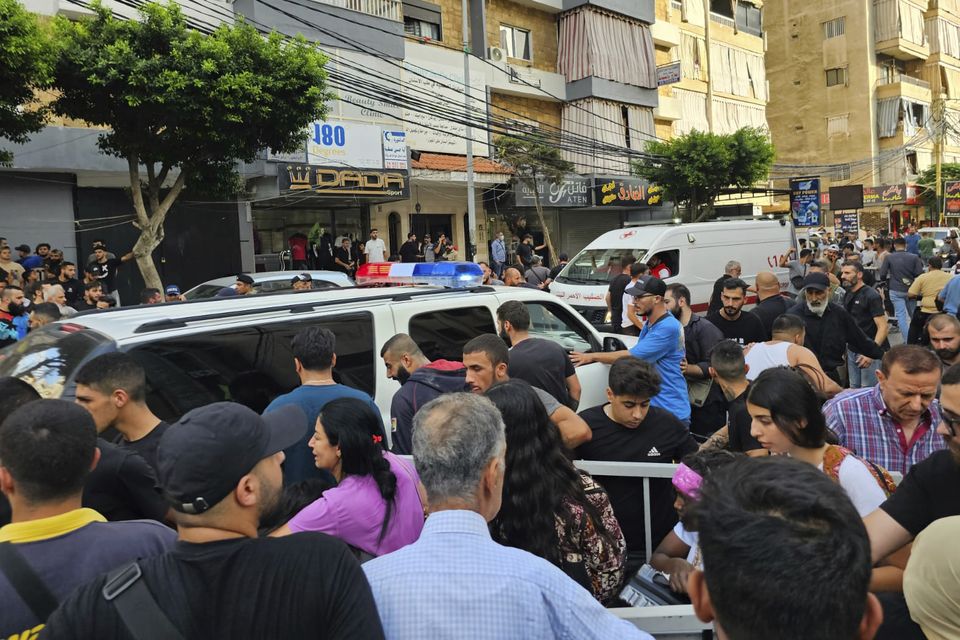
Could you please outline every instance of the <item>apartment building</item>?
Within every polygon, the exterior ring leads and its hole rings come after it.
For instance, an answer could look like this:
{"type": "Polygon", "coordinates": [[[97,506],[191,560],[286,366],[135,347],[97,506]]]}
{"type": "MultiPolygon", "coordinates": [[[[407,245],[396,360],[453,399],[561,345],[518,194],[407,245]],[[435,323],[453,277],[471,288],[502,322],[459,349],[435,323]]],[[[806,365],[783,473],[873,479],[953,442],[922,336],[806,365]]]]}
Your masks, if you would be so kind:
{"type": "MultiPolygon", "coordinates": [[[[828,185],[864,184],[866,197],[860,227],[899,229],[904,223],[938,218],[936,212],[926,212],[917,206],[911,186],[918,173],[932,164],[936,131],[933,106],[940,92],[948,99],[960,98],[960,7],[955,0],[878,0],[865,3],[846,0],[805,3],[781,0],[764,4],[765,22],[769,45],[766,61],[771,90],[768,118],[779,162],[804,165],[832,165],[816,168],[825,192],[828,185]],[[886,198],[873,197],[876,193],[889,194],[886,198]]],[[[946,102],[943,161],[954,162],[960,158],[960,103],[946,102]]]]}

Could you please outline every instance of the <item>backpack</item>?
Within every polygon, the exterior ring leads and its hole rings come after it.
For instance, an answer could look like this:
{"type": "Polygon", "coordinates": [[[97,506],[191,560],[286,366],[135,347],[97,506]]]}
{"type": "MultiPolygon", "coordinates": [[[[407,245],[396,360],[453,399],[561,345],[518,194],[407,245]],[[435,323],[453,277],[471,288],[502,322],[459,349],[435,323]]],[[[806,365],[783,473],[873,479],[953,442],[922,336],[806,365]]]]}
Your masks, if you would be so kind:
{"type": "Polygon", "coordinates": [[[867,468],[887,497],[891,496],[896,491],[896,485],[888,471],[882,467],[857,455],[845,447],[830,444],[824,453],[823,466],[824,472],[834,481],[839,482],[840,465],[847,456],[852,456],[861,461],[867,468]]]}

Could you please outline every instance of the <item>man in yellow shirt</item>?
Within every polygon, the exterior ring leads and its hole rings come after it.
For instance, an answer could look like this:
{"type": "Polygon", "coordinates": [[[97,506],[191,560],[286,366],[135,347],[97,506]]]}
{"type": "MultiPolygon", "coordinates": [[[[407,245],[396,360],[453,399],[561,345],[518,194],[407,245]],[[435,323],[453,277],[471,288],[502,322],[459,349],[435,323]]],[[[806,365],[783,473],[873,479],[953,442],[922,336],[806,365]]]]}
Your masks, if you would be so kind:
{"type": "Polygon", "coordinates": [[[950,280],[952,275],[942,270],[942,259],[935,256],[927,260],[928,270],[916,278],[908,290],[908,298],[913,299],[920,299],[920,303],[915,310],[907,340],[909,344],[927,344],[930,340],[925,334],[926,323],[932,315],[939,313],[936,304],[937,296],[950,280]]]}

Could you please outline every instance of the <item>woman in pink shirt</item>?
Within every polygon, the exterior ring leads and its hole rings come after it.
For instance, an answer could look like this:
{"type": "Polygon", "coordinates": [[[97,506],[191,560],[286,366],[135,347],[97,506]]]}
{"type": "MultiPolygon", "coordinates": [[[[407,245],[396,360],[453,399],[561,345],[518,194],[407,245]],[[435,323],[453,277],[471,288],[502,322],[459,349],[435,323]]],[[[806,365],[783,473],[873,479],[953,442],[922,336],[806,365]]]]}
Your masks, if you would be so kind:
{"type": "Polygon", "coordinates": [[[336,537],[366,554],[377,556],[392,552],[417,540],[424,523],[424,511],[418,488],[419,480],[413,465],[386,451],[381,419],[366,402],[352,398],[341,398],[327,403],[319,416],[309,445],[313,451],[317,467],[331,472],[338,482],[337,486],[325,491],[321,497],[303,509],[273,535],[284,535],[305,531],[323,532],[336,537]]]}

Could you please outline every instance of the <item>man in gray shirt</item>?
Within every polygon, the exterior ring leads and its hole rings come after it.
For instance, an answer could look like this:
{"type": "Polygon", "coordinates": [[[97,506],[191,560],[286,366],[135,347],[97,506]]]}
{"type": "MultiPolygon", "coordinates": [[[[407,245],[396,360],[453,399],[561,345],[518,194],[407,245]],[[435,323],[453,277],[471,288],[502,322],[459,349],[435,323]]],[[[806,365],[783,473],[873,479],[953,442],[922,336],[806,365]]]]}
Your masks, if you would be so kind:
{"type": "Polygon", "coordinates": [[[916,277],[923,273],[924,269],[922,261],[917,255],[906,251],[906,240],[901,237],[894,240],[894,252],[889,254],[882,262],[879,272],[879,280],[888,279],[888,291],[895,313],[901,335],[906,336],[909,330],[910,320],[915,308],[916,302],[908,298],[908,290],[916,277]]]}

